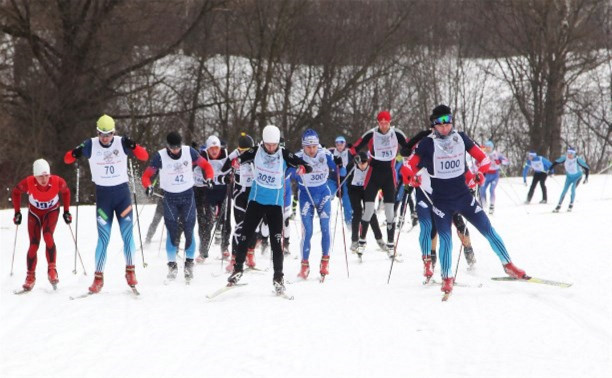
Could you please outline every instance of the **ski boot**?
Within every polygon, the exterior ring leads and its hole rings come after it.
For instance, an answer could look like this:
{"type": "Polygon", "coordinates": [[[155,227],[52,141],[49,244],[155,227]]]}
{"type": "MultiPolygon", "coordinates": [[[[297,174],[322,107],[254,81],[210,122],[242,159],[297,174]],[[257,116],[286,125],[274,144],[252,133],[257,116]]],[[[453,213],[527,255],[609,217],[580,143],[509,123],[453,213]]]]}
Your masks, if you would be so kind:
{"type": "Polygon", "coordinates": [[[416,211],[413,211],[411,214],[412,227],[415,227],[417,225],[418,221],[418,216],[416,211]]]}
{"type": "Polygon", "coordinates": [[[283,243],[283,252],[284,256],[286,256],[290,255],[289,240],[289,238],[287,237],[285,237],[283,243]]]}
{"type": "Polygon", "coordinates": [[[205,255],[200,253],[196,258],[196,263],[200,265],[203,264],[206,260],[208,256],[205,255]]]}
{"type": "Polygon", "coordinates": [[[36,278],[35,277],[35,271],[28,271],[27,274],[25,283],[22,286],[24,290],[29,291],[34,287],[36,278]]]}
{"type": "Polygon", "coordinates": [[[48,278],[49,280],[55,291],[59,282],[59,281],[55,263],[50,263],[48,267],[48,278]]]}
{"type": "Polygon", "coordinates": [[[242,270],[238,270],[236,266],[234,266],[234,269],[232,273],[228,278],[228,286],[232,286],[237,284],[241,278],[243,274],[243,272],[242,270]]]}
{"type": "Polygon", "coordinates": [[[232,255],[229,263],[226,267],[226,272],[231,273],[233,270],[236,260],[236,257],[233,253],[232,255]]]}
{"type": "Polygon", "coordinates": [[[194,263],[193,259],[188,258],[185,260],[184,271],[184,277],[186,282],[189,283],[193,278],[193,269],[194,263]]]}
{"type": "Polygon", "coordinates": [[[169,262],[167,263],[168,267],[168,273],[166,278],[169,280],[175,280],[177,276],[178,272],[178,267],[176,262],[169,262]]]}
{"type": "Polygon", "coordinates": [[[571,212],[573,208],[573,204],[571,202],[568,207],[568,210],[566,211],[571,212]]]}
{"type": "Polygon", "coordinates": [[[216,230],[214,236],[214,244],[220,244],[221,242],[221,230],[216,230]]]}
{"type": "Polygon", "coordinates": [[[307,260],[302,260],[301,265],[301,269],[297,276],[305,280],[307,279],[310,271],[309,266],[309,261],[307,260]]]}
{"type": "Polygon", "coordinates": [[[441,291],[445,293],[445,294],[449,294],[452,292],[454,283],[454,278],[452,277],[448,277],[450,278],[443,278],[443,283],[441,289],[441,291]]]}
{"type": "Polygon", "coordinates": [[[357,254],[360,261],[361,261],[362,257],[363,252],[364,253],[366,246],[366,240],[364,239],[360,239],[358,242],[359,245],[356,251],[357,254]]]}
{"type": "Polygon", "coordinates": [[[538,203],[542,204],[546,204],[547,202],[547,200],[545,199],[542,200],[538,203]]]}
{"type": "Polygon", "coordinates": [[[489,208],[489,212],[488,213],[489,215],[493,215],[494,213],[494,206],[492,203],[489,208]]]}
{"type": "Polygon", "coordinates": [[[433,275],[432,261],[431,257],[425,256],[423,256],[424,270],[424,275],[426,279],[426,283],[429,282],[433,275]]]}
{"type": "Polygon", "coordinates": [[[509,263],[503,265],[504,270],[506,274],[507,274],[511,277],[518,279],[524,279],[526,276],[525,271],[514,266],[513,263],[509,262],[509,263]]]}
{"type": "Polygon", "coordinates": [[[95,272],[94,280],[92,284],[89,288],[89,292],[93,294],[98,293],[99,293],[102,288],[104,283],[103,272],[95,272]]]}
{"type": "Polygon", "coordinates": [[[405,217],[401,215],[398,218],[397,226],[400,231],[403,227],[403,225],[405,221],[405,217]]]}
{"type": "Polygon", "coordinates": [[[476,262],[475,256],[474,253],[472,245],[464,248],[465,256],[466,260],[468,264],[469,268],[472,268],[476,262]]]}
{"type": "Polygon", "coordinates": [[[129,265],[127,266],[126,267],[126,272],[125,277],[129,286],[133,288],[139,283],[136,279],[135,272],[135,266],[133,265],[129,265]]]}
{"type": "Polygon", "coordinates": [[[323,277],[329,274],[329,256],[323,256],[321,260],[320,267],[320,273],[323,277]]]}
{"type": "MultiPolygon", "coordinates": [[[[561,204],[560,204],[558,205],[557,205],[555,209],[554,208],[553,213],[557,213],[559,212],[561,208],[561,204]]],[[[569,209],[568,210],[569,212],[569,209]]]]}
{"type": "MultiPolygon", "coordinates": [[[[395,245],[393,242],[389,242],[387,243],[386,244],[386,251],[387,253],[389,258],[393,259],[395,256],[395,245]]],[[[399,257],[399,254],[398,255],[399,257]]]]}
{"type": "Polygon", "coordinates": [[[221,259],[224,260],[225,260],[229,259],[231,255],[228,249],[227,248],[226,246],[224,250],[223,248],[222,256],[221,259]]]}
{"type": "Polygon", "coordinates": [[[382,238],[380,239],[376,239],[376,242],[381,252],[387,252],[387,245],[382,238]]]}
{"type": "Polygon", "coordinates": [[[275,292],[277,296],[280,296],[285,294],[286,289],[284,283],[283,275],[282,273],[278,274],[276,273],[274,274],[273,283],[275,292]]]}
{"type": "Polygon", "coordinates": [[[350,246],[350,249],[352,253],[356,253],[357,249],[358,249],[359,245],[358,241],[353,241],[350,246]]]}
{"type": "Polygon", "coordinates": [[[256,265],[254,257],[255,256],[254,252],[255,251],[250,249],[250,250],[247,251],[246,260],[246,264],[248,268],[254,269],[256,265]]]}

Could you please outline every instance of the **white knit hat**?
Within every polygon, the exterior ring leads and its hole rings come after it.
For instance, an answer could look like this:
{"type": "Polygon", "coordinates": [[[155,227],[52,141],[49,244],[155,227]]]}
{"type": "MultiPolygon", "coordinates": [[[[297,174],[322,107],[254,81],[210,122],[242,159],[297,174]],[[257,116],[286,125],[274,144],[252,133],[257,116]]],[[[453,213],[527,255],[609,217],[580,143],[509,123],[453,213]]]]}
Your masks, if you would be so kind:
{"type": "Polygon", "coordinates": [[[36,176],[47,174],[47,175],[51,173],[49,164],[46,160],[42,159],[37,159],[33,164],[33,175],[36,176]]]}

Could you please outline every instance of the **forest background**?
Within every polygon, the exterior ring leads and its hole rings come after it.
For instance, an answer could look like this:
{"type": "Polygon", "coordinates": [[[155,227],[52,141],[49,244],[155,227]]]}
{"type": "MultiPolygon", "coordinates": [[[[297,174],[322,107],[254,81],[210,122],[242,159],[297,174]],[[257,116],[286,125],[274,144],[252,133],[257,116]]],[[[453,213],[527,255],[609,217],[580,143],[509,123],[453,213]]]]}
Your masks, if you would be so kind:
{"type": "MultiPolygon", "coordinates": [[[[0,0],[0,187],[8,189],[30,173],[33,160],[43,157],[51,163],[53,173],[65,177],[73,189],[76,181],[74,167],[62,163],[64,153],[95,133],[95,120],[105,112],[115,118],[119,135],[128,135],[152,151],[163,148],[166,133],[180,130],[187,144],[202,145],[208,135],[217,134],[233,148],[241,131],[258,138],[265,124],[277,124],[291,149],[299,149],[301,133],[308,127],[317,130],[328,147],[339,134],[354,142],[364,131],[376,126],[375,116],[382,108],[391,110],[394,125],[409,136],[429,127],[428,115],[434,106],[444,102],[454,109],[456,126],[481,143],[489,139],[512,161],[506,175],[518,175],[529,149],[555,160],[570,146],[575,147],[596,172],[609,166],[612,159],[612,2],[605,0],[395,0],[0,0]]],[[[81,202],[93,202],[93,185],[81,184],[81,202]]]]}

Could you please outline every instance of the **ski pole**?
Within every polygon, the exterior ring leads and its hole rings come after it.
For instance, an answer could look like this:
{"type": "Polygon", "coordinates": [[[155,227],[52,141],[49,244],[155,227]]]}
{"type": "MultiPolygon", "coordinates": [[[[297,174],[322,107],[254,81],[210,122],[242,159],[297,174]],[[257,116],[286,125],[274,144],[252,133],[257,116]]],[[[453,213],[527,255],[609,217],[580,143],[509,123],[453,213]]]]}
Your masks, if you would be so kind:
{"type": "MultiPolygon", "coordinates": [[[[394,245],[394,251],[393,256],[390,267],[387,284],[389,284],[393,266],[397,255],[397,247],[403,226],[406,222],[401,222],[396,239],[394,245]]],[[[407,206],[403,206],[403,209],[401,217],[405,217],[407,206]]]]}
{"type": "Polygon", "coordinates": [[[74,236],[75,248],[74,261],[74,265],[73,274],[77,275],[77,264],[78,242],[78,230],[79,210],[80,196],[79,198],[80,188],[80,168],[78,160],[76,163],[76,206],[75,227],[76,233],[74,236]]]}
{"type": "MultiPolygon", "coordinates": [[[[81,255],[77,248],[76,253],[78,256],[85,276],[86,275],[87,275],[84,265],[82,260],[81,255]]],[[[75,240],[75,247],[76,245],[76,238],[74,233],[70,224],[68,224],[71,234],[74,242],[75,240]]],[[[72,272],[76,274],[76,269],[72,272]]]]}
{"type": "Polygon", "coordinates": [[[136,217],[140,243],[143,268],[147,268],[147,263],[145,262],[143,246],[142,239],[139,217],[137,200],[136,191],[136,189],[134,177],[132,160],[130,158],[129,161],[129,166],[132,184],[133,193],[136,217]]]}
{"type": "MultiPolygon", "coordinates": [[[[344,224],[345,221],[344,216],[344,212],[342,200],[342,194],[341,185],[343,185],[340,181],[339,171],[336,171],[336,176],[339,189],[338,189],[340,194],[339,201],[342,223],[341,227],[342,227],[343,242],[344,248],[345,258],[345,262],[347,273],[347,278],[350,278],[348,263],[348,257],[346,245],[345,229],[344,224]]],[[[336,217],[336,224],[337,222],[337,215],[336,217]]],[[[343,181],[346,181],[346,177],[345,180],[343,181]]]]}
{"type": "Polygon", "coordinates": [[[13,249],[11,267],[10,276],[13,276],[13,270],[14,262],[16,247],[18,233],[18,229],[19,225],[16,225],[14,243],[14,247],[13,249]]]}

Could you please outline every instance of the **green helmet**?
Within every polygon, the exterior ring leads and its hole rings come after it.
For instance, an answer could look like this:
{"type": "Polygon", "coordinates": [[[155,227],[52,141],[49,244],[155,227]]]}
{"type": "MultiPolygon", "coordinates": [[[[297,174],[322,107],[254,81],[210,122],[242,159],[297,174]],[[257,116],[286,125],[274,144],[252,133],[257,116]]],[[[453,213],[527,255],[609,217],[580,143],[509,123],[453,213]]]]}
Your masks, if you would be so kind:
{"type": "Polygon", "coordinates": [[[107,115],[103,115],[98,119],[96,124],[97,126],[97,131],[106,134],[106,133],[110,133],[115,131],[115,122],[112,117],[111,117],[107,115]]]}

